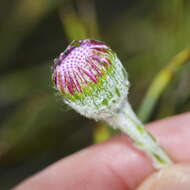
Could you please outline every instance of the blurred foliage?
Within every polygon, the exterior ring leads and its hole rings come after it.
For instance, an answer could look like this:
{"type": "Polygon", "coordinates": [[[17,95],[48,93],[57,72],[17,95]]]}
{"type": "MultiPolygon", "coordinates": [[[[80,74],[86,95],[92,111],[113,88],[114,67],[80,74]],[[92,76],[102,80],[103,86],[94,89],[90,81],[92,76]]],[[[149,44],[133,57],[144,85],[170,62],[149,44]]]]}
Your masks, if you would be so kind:
{"type": "Polygon", "coordinates": [[[5,190],[10,188],[24,178],[38,171],[53,162],[65,156],[85,147],[93,142],[97,142],[107,139],[116,132],[107,128],[104,123],[97,123],[88,120],[63,105],[61,98],[56,95],[52,87],[51,78],[51,67],[53,60],[60,52],[64,50],[69,42],[74,39],[95,38],[105,41],[117,52],[128,72],[131,83],[129,98],[135,110],[141,106],[141,102],[146,102],[142,105],[148,112],[141,111],[146,117],[146,122],[188,111],[190,107],[190,65],[187,59],[183,60],[188,64],[181,64],[178,70],[179,61],[175,62],[176,58],[186,49],[190,48],[190,2],[186,0],[162,0],[158,1],[144,0],[108,1],[94,0],[2,0],[0,8],[0,131],[0,189],[5,190]],[[149,89],[156,94],[156,98],[150,99],[149,95],[145,96],[149,89]],[[159,79],[155,84],[156,76],[166,77],[165,83],[161,84],[159,79]],[[175,65],[178,72],[169,71],[175,65]]]}
{"type": "Polygon", "coordinates": [[[146,122],[151,114],[154,107],[158,100],[160,96],[167,87],[172,80],[172,79],[177,71],[186,63],[189,61],[190,61],[190,49],[185,49],[179,53],[172,59],[170,63],[163,68],[157,75],[152,82],[151,86],[149,88],[141,106],[139,110],[139,117],[142,121],[146,122]]]}

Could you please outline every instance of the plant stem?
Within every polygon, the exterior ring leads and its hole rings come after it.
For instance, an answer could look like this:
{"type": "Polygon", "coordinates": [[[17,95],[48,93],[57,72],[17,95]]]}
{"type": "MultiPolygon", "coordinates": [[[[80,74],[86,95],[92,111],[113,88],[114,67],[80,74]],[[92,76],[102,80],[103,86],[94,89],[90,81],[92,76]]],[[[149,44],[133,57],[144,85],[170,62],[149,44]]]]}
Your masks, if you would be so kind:
{"type": "Polygon", "coordinates": [[[125,103],[119,111],[114,116],[107,119],[106,120],[109,124],[115,128],[117,128],[124,132],[128,134],[133,141],[136,147],[137,147],[145,152],[150,156],[153,161],[153,166],[157,169],[159,169],[171,164],[173,163],[167,154],[159,145],[154,137],[147,131],[143,125],[138,119],[132,109],[127,100],[125,103]]]}

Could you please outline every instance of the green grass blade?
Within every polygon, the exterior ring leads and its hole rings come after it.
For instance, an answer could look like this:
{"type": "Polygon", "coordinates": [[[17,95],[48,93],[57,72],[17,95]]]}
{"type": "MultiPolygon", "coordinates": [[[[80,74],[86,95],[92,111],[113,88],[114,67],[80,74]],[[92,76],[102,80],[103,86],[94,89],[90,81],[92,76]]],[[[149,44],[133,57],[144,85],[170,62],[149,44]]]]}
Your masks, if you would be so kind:
{"type": "Polygon", "coordinates": [[[139,118],[144,122],[146,122],[148,119],[153,110],[156,103],[161,95],[167,87],[171,81],[177,71],[186,63],[190,60],[190,49],[185,49],[177,54],[170,62],[170,63],[159,72],[154,79],[147,92],[141,106],[140,107],[138,114],[139,118]]]}

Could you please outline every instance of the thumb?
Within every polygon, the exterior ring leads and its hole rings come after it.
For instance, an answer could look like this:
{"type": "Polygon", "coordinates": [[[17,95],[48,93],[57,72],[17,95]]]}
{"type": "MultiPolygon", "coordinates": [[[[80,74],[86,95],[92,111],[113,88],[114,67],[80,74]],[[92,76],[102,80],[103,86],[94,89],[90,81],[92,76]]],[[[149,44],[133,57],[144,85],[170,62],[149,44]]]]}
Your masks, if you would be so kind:
{"type": "Polygon", "coordinates": [[[174,165],[167,167],[152,175],[148,178],[141,184],[137,190],[190,190],[190,164],[176,164],[178,165],[174,165]]]}

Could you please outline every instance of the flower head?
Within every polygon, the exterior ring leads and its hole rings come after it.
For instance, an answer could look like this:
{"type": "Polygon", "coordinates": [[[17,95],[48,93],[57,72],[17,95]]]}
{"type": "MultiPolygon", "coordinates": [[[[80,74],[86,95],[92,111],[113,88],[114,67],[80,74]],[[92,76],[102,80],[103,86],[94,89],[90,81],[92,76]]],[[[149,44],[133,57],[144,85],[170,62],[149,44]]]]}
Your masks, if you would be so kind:
{"type": "Polygon", "coordinates": [[[77,41],[73,41],[67,48],[57,59],[55,59],[53,70],[53,81],[55,87],[64,98],[64,101],[81,114],[86,116],[90,118],[100,119],[111,116],[120,106],[126,97],[127,95],[129,82],[128,81],[126,72],[121,63],[114,52],[103,42],[98,41],[94,40],[81,40],[77,41]]]}

